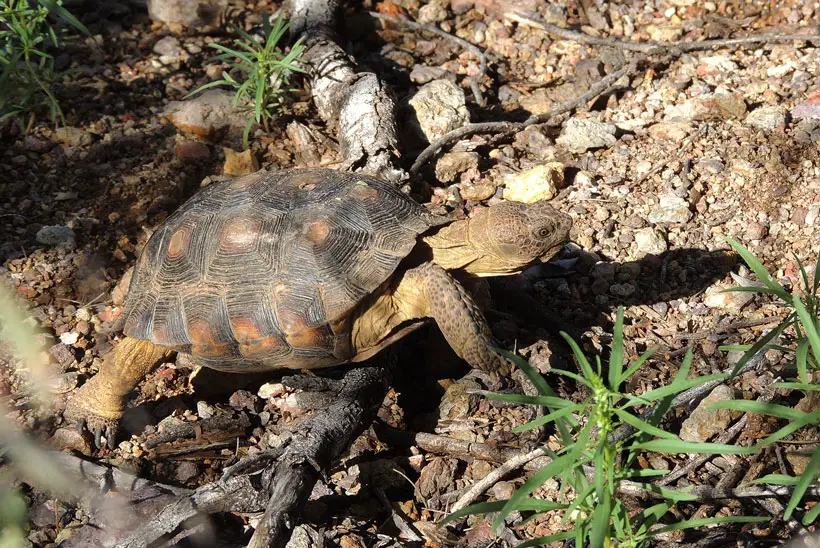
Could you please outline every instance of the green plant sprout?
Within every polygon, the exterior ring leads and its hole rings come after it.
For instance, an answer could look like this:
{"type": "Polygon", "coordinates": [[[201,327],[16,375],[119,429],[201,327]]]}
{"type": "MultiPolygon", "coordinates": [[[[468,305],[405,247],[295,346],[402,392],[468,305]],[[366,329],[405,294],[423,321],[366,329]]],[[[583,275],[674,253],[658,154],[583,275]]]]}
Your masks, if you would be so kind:
{"type": "Polygon", "coordinates": [[[48,21],[49,15],[55,15],[81,32],[88,34],[87,28],[62,6],[62,0],[38,0],[36,8],[26,0],[0,0],[0,122],[13,117],[18,117],[22,131],[29,129],[34,121],[34,114],[42,106],[48,107],[51,122],[65,121],[53,88],[54,81],[63,73],[55,72],[54,58],[51,52],[64,44],[65,35],[56,31],[48,21]],[[22,116],[31,113],[29,121],[24,125],[22,116]]]}
{"type": "Polygon", "coordinates": [[[637,396],[622,393],[620,387],[653,355],[654,349],[648,349],[624,370],[623,327],[623,308],[618,308],[608,366],[606,373],[599,356],[591,363],[574,340],[565,333],[560,333],[570,346],[581,374],[558,369],[550,370],[587,387],[591,394],[580,404],[556,396],[539,372],[520,357],[508,352],[498,351],[516,364],[538,388],[539,396],[500,394],[487,395],[491,399],[544,406],[550,412],[513,430],[519,432],[553,423],[563,448],[557,451],[542,449],[551,462],[536,472],[507,500],[475,504],[448,515],[443,523],[471,514],[497,512],[493,527],[499,527],[512,512],[533,512],[533,518],[540,513],[557,510],[563,512],[562,525],[574,520],[575,529],[529,540],[517,546],[523,548],[574,538],[576,546],[602,547],[616,544],[620,547],[641,547],[647,545],[652,537],[665,532],[722,523],[743,523],[765,521],[767,517],[731,516],[665,523],[660,520],[680,501],[698,500],[696,496],[648,483],[650,478],[666,475],[669,471],[642,469],[635,464],[642,451],[715,454],[747,454],[751,449],[724,444],[685,442],[660,427],[676,394],[695,386],[716,379],[725,379],[726,375],[710,375],[688,379],[694,357],[690,349],[672,383],[637,396]],[[664,500],[635,514],[624,505],[618,494],[619,484],[626,480],[664,500]],[[531,494],[552,477],[560,483],[563,503],[532,498],[531,494]],[[623,424],[634,427],[634,433],[618,442],[610,438],[610,433],[623,424]],[[635,408],[644,405],[655,405],[646,416],[635,415],[635,408]]]}
{"type": "Polygon", "coordinates": [[[281,14],[272,25],[268,17],[263,17],[262,25],[265,38],[262,43],[238,27],[231,26],[242,37],[233,41],[234,49],[215,43],[208,44],[222,53],[214,57],[211,62],[219,62],[228,61],[233,63],[233,67],[223,74],[222,79],[208,83],[191,92],[188,97],[217,86],[228,85],[236,90],[232,103],[234,107],[250,111],[250,116],[243,133],[243,144],[247,149],[250,130],[254,123],[260,124],[269,132],[269,122],[282,112],[287,93],[297,90],[288,88],[291,72],[304,72],[299,66],[304,49],[302,36],[295,42],[286,55],[276,48],[290,26],[281,14]]]}
{"type": "MultiPolygon", "coordinates": [[[[735,287],[727,290],[770,294],[775,295],[791,312],[779,324],[752,345],[723,346],[720,350],[741,350],[745,351],[734,370],[735,375],[751,358],[772,348],[793,356],[797,379],[773,384],[773,388],[798,390],[807,395],[820,389],[816,381],[820,368],[820,298],[820,255],[817,260],[812,281],[799,258],[795,257],[800,269],[803,299],[795,292],[791,292],[773,278],[759,260],[744,246],[730,237],[726,240],[762,282],[763,286],[735,287]],[[786,333],[789,326],[794,332],[793,346],[776,344],[786,333]]],[[[770,445],[804,427],[820,425],[820,411],[808,413],[784,405],[755,401],[739,400],[713,403],[711,408],[722,408],[767,415],[787,420],[787,424],[754,446],[759,449],[770,445]]],[[[793,486],[793,491],[784,513],[784,520],[789,520],[809,488],[818,484],[818,471],[820,467],[820,446],[813,451],[804,472],[798,478],[782,474],[772,474],[756,479],[753,483],[793,486]]],[[[802,521],[805,526],[813,523],[820,514],[820,503],[803,514],[802,521]]]]}

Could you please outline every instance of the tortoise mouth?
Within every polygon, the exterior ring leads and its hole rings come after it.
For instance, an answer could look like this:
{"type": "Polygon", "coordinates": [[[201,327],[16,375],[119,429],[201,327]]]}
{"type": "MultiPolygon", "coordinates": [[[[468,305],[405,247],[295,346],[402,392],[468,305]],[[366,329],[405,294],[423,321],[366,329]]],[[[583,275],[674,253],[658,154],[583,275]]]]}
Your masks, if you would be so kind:
{"type": "Polygon", "coordinates": [[[564,246],[566,242],[562,242],[548,249],[548,251],[537,260],[542,263],[547,263],[551,261],[558,253],[564,246]]]}

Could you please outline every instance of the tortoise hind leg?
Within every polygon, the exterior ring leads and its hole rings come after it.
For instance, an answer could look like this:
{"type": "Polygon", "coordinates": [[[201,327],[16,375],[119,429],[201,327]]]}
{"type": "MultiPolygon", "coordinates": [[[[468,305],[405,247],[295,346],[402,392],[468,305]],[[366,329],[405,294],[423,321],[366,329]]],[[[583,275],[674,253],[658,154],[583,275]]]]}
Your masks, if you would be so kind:
{"type": "Polygon", "coordinates": [[[404,314],[409,317],[433,317],[447,341],[456,353],[474,368],[486,371],[496,371],[505,364],[504,359],[493,351],[490,347],[497,346],[483,313],[463,286],[441,267],[433,263],[427,263],[407,271],[397,289],[396,294],[398,305],[406,309],[404,314]]]}
{"type": "Polygon", "coordinates": [[[63,416],[69,421],[84,424],[95,436],[95,444],[100,447],[101,435],[105,434],[110,448],[114,448],[118,423],[125,407],[128,394],[170,354],[170,350],[155,345],[149,341],[127,337],[117,345],[115,349],[106,356],[98,373],[71,396],[63,416]]]}

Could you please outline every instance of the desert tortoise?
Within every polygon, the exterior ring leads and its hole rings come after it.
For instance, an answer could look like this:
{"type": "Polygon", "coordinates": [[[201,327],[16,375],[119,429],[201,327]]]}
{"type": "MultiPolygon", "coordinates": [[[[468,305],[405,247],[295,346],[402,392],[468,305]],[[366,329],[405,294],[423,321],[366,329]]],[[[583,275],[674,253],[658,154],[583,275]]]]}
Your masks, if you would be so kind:
{"type": "Polygon", "coordinates": [[[69,400],[65,417],[86,422],[98,442],[104,430],[111,445],[129,392],[172,351],[186,353],[203,366],[233,372],[325,367],[369,358],[423,319],[433,318],[456,353],[474,367],[490,371],[503,362],[491,349],[492,335],[482,314],[464,288],[448,271],[467,276],[490,276],[516,273],[539,260],[552,258],[567,238],[572,219],[544,202],[529,204],[505,202],[477,211],[471,219],[454,220],[432,214],[389,183],[371,177],[324,169],[296,169],[271,172],[262,171],[210,186],[197,193],[155,230],[137,261],[123,314],[125,338],[105,360],[99,372],[69,400]]]}

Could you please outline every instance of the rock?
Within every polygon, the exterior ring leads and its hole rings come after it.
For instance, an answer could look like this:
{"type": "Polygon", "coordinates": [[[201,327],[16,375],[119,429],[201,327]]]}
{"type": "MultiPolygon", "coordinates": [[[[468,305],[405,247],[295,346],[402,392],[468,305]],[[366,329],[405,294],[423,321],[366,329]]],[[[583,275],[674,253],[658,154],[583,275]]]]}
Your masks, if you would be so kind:
{"type": "Polygon", "coordinates": [[[70,332],[65,332],[60,335],[60,339],[61,343],[69,346],[73,345],[78,341],[79,337],[79,333],[68,331],[70,332]]]}
{"type": "Polygon", "coordinates": [[[229,399],[229,405],[236,410],[241,410],[245,409],[255,413],[258,399],[254,394],[245,390],[238,390],[231,395],[229,399]]]}
{"type": "Polygon", "coordinates": [[[210,150],[208,146],[197,141],[187,140],[183,140],[176,143],[175,152],[177,159],[184,163],[195,163],[210,159],[210,150]]]}
{"type": "Polygon", "coordinates": [[[447,19],[447,11],[439,2],[434,1],[422,6],[418,11],[417,21],[421,24],[427,25],[440,22],[447,19]]]}
{"type": "Polygon", "coordinates": [[[259,170],[260,166],[258,161],[253,153],[250,149],[241,152],[237,152],[229,148],[224,148],[225,160],[223,167],[223,174],[235,176],[253,173],[259,170]]]}
{"type": "Polygon", "coordinates": [[[79,374],[75,371],[64,373],[53,377],[49,379],[48,387],[50,392],[54,394],[64,394],[74,389],[78,383],[79,374]]]}
{"type": "Polygon", "coordinates": [[[177,38],[170,36],[166,36],[155,43],[152,49],[152,51],[158,55],[168,58],[178,60],[182,52],[181,46],[177,38]]]}
{"type": "Polygon", "coordinates": [[[536,167],[532,169],[515,174],[505,180],[504,199],[525,203],[530,203],[552,199],[564,182],[564,166],[559,162],[551,162],[536,167]]]}
{"type": "Polygon", "coordinates": [[[204,401],[201,400],[197,402],[196,406],[197,410],[197,414],[200,419],[208,419],[212,417],[217,413],[217,409],[213,406],[204,401]]]}
{"type": "Polygon", "coordinates": [[[820,205],[816,204],[812,204],[808,209],[805,219],[805,226],[813,226],[816,222],[820,214],[820,205]]]}
{"type": "Polygon", "coordinates": [[[717,284],[707,288],[704,294],[703,302],[710,308],[726,311],[734,314],[739,313],[742,308],[754,299],[754,294],[749,292],[739,292],[727,291],[731,286],[724,284],[717,284]]]}
{"type": "Polygon", "coordinates": [[[50,441],[52,446],[64,449],[76,450],[85,455],[91,455],[93,451],[92,447],[88,440],[76,430],[78,429],[73,428],[60,428],[56,430],[50,441]]]}
{"type": "Polygon", "coordinates": [[[29,513],[29,518],[33,525],[39,528],[56,527],[68,513],[68,507],[56,500],[47,500],[45,502],[31,506],[29,513]]]}
{"type": "Polygon", "coordinates": [[[692,214],[689,208],[688,202],[684,199],[675,195],[669,194],[659,196],[659,204],[652,208],[646,219],[651,223],[685,223],[691,218],[692,214]]]}
{"type": "Polygon", "coordinates": [[[113,304],[117,306],[121,306],[123,305],[128,294],[133,273],[133,267],[130,267],[124,274],[113,290],[111,294],[113,304]]]}
{"type": "Polygon", "coordinates": [[[623,298],[628,297],[634,293],[636,289],[634,285],[629,283],[622,283],[620,284],[614,284],[609,287],[609,291],[612,295],[623,298]]]}
{"type": "Polygon", "coordinates": [[[443,68],[424,65],[415,65],[410,73],[410,81],[417,84],[425,84],[434,80],[446,78],[449,73],[443,68]]]}
{"type": "Polygon", "coordinates": [[[41,227],[36,234],[36,240],[41,244],[54,247],[62,247],[69,248],[75,246],[75,232],[70,228],[65,226],[55,225],[41,227]]]}
{"type": "Polygon", "coordinates": [[[300,524],[295,527],[285,547],[286,548],[315,548],[326,545],[325,544],[323,535],[308,525],[300,524]]]}
{"type": "Polygon", "coordinates": [[[451,489],[455,479],[457,470],[457,462],[454,458],[434,457],[422,470],[416,485],[417,486],[418,494],[422,497],[420,502],[425,502],[447,492],[451,489]]]}
{"type": "Polygon", "coordinates": [[[744,118],[747,110],[746,104],[741,95],[733,93],[717,93],[700,95],[689,99],[682,104],[669,109],[664,120],[675,121],[715,121],[744,118]]]}
{"type": "Polygon", "coordinates": [[[475,184],[462,184],[460,188],[460,193],[463,200],[476,202],[486,200],[494,196],[497,190],[496,186],[490,182],[482,181],[475,184]]]}
{"type": "Polygon", "coordinates": [[[452,182],[462,173],[471,168],[477,168],[479,163],[480,157],[476,152],[450,152],[443,155],[436,163],[435,170],[436,178],[441,182],[452,182]]]}
{"type": "Polygon", "coordinates": [[[216,26],[220,24],[221,17],[228,4],[228,0],[148,0],[148,12],[153,21],[168,25],[170,29],[176,32],[188,27],[198,28],[216,26]]]}
{"type": "Polygon", "coordinates": [[[656,139],[675,141],[682,141],[692,130],[692,125],[685,122],[660,122],[649,127],[649,134],[656,139]]]}
{"type": "Polygon", "coordinates": [[[696,72],[699,77],[710,75],[723,74],[727,74],[737,70],[738,69],[738,65],[732,61],[725,55],[718,55],[701,58],[701,64],[697,67],[696,72]]]}
{"type": "Polygon", "coordinates": [[[634,237],[638,251],[641,255],[656,254],[664,253],[667,249],[667,244],[665,239],[660,232],[652,228],[642,228],[634,232],[634,237]]]}
{"type": "Polygon", "coordinates": [[[415,123],[428,141],[433,141],[450,131],[469,123],[470,119],[463,90],[457,84],[445,79],[439,79],[422,86],[408,102],[416,114],[415,123]]]}
{"type": "Polygon", "coordinates": [[[260,398],[264,399],[268,399],[272,397],[280,396],[286,392],[285,386],[281,383],[263,383],[258,390],[257,394],[260,398]]]}
{"type": "Polygon", "coordinates": [[[196,463],[189,461],[182,461],[177,465],[176,478],[179,482],[186,482],[195,477],[198,473],[198,468],[196,463]]]}
{"type": "Polygon", "coordinates": [[[786,118],[785,109],[779,106],[766,106],[755,109],[746,116],[745,123],[750,126],[756,129],[767,132],[772,132],[778,129],[782,129],[786,124],[786,118]]]}
{"type": "Polygon", "coordinates": [[[514,493],[516,489],[514,484],[510,482],[506,481],[499,481],[493,485],[489,492],[496,500],[508,500],[514,493]]]}
{"type": "Polygon", "coordinates": [[[75,360],[74,352],[70,346],[63,343],[59,343],[54,345],[49,349],[49,353],[59,366],[61,370],[65,370],[73,364],[75,360]]]}
{"type": "Polygon", "coordinates": [[[164,113],[177,128],[201,137],[216,139],[227,133],[229,137],[241,139],[247,120],[247,114],[232,105],[233,94],[225,90],[212,89],[205,92],[191,100],[170,102],[166,108],[164,113]]]}
{"type": "Polygon", "coordinates": [[[573,152],[581,153],[594,148],[603,148],[613,146],[617,140],[615,136],[617,127],[613,124],[603,123],[591,119],[570,118],[567,122],[560,136],[556,139],[556,143],[563,146],[573,152]]]}
{"type": "Polygon", "coordinates": [[[806,100],[800,103],[793,108],[791,112],[792,116],[796,118],[811,119],[820,119],[820,90],[811,93],[806,100]]]}
{"type": "Polygon", "coordinates": [[[703,442],[726,429],[731,421],[731,411],[726,409],[709,409],[710,405],[719,401],[729,401],[735,399],[733,389],[725,385],[719,385],[705,398],[682,424],[679,436],[683,441],[703,442]]]}

